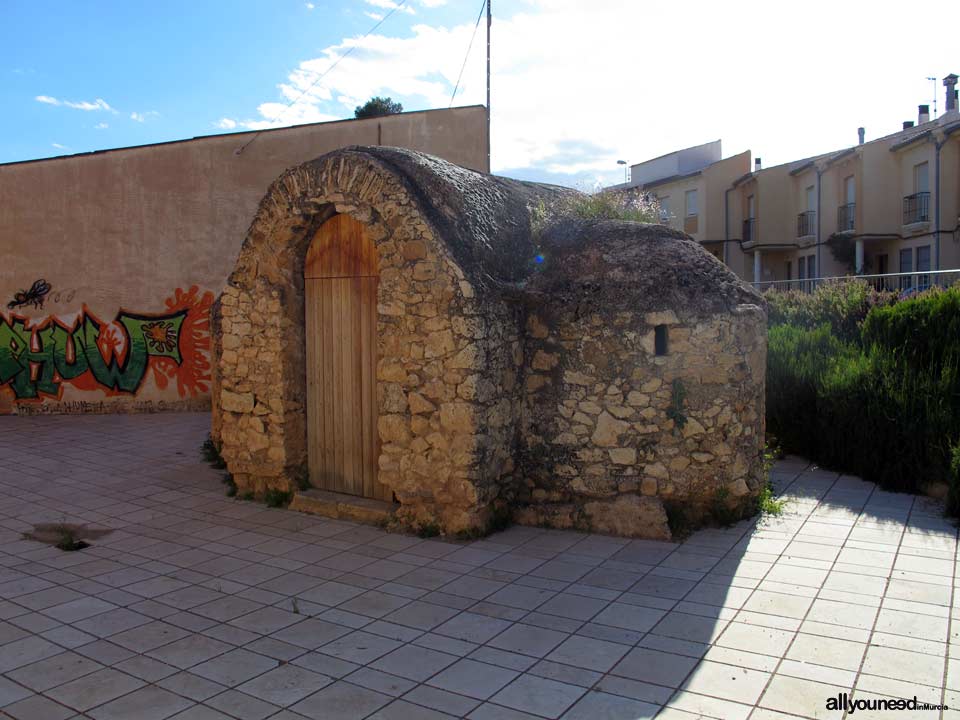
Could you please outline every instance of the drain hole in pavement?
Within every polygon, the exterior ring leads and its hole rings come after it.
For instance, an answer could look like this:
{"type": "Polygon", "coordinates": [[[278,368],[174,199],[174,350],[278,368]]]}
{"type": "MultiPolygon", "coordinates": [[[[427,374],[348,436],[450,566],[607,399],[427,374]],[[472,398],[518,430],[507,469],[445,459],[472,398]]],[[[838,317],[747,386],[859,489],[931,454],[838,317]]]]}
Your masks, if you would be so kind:
{"type": "Polygon", "coordinates": [[[95,540],[114,531],[110,529],[100,529],[90,528],[85,525],[62,523],[35,524],[32,531],[23,533],[22,538],[32,540],[54,546],[65,551],[74,551],[81,550],[91,545],[85,540],[95,540]]]}

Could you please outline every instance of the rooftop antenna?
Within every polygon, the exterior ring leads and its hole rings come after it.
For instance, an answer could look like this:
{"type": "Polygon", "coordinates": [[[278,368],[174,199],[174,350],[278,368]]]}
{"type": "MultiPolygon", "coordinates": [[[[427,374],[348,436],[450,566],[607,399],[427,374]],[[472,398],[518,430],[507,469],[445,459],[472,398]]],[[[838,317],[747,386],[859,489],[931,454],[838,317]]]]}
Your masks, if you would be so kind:
{"type": "Polygon", "coordinates": [[[934,87],[933,96],[933,119],[936,119],[937,115],[937,93],[938,91],[937,78],[928,76],[926,79],[932,82],[934,87]]]}
{"type": "Polygon", "coordinates": [[[488,160],[487,171],[491,172],[491,100],[491,52],[492,0],[486,0],[487,18],[487,36],[486,59],[486,67],[487,113],[487,125],[488,147],[487,158],[488,160]]]}

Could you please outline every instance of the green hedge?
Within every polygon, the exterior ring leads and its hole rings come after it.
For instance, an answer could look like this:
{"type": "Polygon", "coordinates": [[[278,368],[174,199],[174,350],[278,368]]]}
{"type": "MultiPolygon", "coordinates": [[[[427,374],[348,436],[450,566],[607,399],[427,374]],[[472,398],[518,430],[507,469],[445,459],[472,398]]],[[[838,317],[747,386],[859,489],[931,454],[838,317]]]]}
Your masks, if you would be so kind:
{"type": "Polygon", "coordinates": [[[767,391],[767,427],[786,450],[804,455],[824,465],[874,481],[886,489],[916,492],[928,481],[946,481],[951,485],[950,510],[956,515],[960,502],[960,286],[945,291],[933,290],[905,301],[875,293],[861,284],[853,283],[845,287],[822,290],[805,297],[770,297],[767,391]]]}

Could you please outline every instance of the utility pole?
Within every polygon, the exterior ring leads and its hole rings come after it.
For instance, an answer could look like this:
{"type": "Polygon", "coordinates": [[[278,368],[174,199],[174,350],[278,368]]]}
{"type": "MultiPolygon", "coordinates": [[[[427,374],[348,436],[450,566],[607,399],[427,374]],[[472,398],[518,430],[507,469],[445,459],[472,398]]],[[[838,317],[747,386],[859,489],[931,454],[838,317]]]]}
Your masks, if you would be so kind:
{"type": "Polygon", "coordinates": [[[491,164],[491,52],[492,0],[486,0],[487,16],[487,36],[486,59],[486,81],[487,99],[486,103],[488,112],[487,121],[488,150],[487,155],[488,162],[487,171],[492,171],[491,164]]]}
{"type": "Polygon", "coordinates": [[[933,98],[933,119],[936,119],[937,115],[937,95],[938,89],[937,82],[937,78],[928,76],[926,79],[933,82],[934,87],[933,98]]]}

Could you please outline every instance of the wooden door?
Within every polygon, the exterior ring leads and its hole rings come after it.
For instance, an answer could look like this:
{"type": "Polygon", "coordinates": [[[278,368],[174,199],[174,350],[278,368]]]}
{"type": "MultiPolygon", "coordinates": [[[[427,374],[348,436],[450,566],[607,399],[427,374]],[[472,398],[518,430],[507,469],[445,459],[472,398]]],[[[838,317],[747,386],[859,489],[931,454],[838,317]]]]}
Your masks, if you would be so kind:
{"type": "Polygon", "coordinates": [[[377,479],[378,457],[376,371],[376,342],[378,263],[376,248],[367,236],[363,224],[346,215],[336,215],[322,225],[308,249],[305,266],[307,400],[307,430],[310,483],[321,489],[390,501],[392,495],[377,479]]]}

